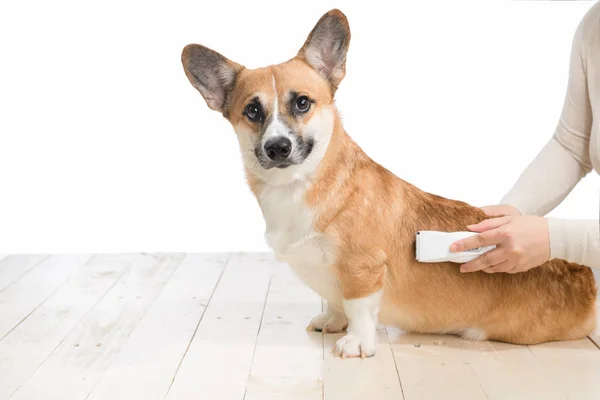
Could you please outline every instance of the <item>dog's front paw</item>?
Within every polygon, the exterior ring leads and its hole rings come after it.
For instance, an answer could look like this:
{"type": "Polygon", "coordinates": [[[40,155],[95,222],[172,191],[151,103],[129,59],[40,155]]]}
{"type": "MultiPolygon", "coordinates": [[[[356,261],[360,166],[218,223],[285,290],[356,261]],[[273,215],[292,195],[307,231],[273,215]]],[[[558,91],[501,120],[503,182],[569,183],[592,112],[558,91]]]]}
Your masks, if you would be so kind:
{"type": "Polygon", "coordinates": [[[345,331],[348,325],[348,321],[344,314],[338,313],[323,313],[313,318],[307,328],[308,331],[319,331],[323,333],[337,333],[345,331]]]}
{"type": "Polygon", "coordinates": [[[357,335],[353,333],[349,333],[338,340],[332,351],[334,355],[339,356],[343,359],[349,357],[359,357],[364,358],[373,356],[375,353],[375,338],[361,338],[357,335]]]}

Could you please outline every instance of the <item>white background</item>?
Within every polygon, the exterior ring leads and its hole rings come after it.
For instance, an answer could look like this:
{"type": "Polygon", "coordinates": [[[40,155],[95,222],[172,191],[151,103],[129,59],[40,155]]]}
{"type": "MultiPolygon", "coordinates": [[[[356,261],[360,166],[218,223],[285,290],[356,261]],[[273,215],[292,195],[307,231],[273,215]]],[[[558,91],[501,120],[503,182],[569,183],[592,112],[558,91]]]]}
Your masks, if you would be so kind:
{"type": "MultiPolygon", "coordinates": [[[[251,68],[284,61],[294,55],[322,13],[339,6],[349,18],[353,35],[347,65],[347,76],[336,96],[348,133],[378,162],[424,190],[478,205],[497,203],[553,133],[564,99],[571,40],[576,27],[592,2],[484,1],[356,1],[171,1],[128,1],[93,2],[68,1],[5,1],[0,4],[0,253],[36,252],[204,251],[265,250],[264,224],[258,207],[245,183],[235,135],[225,118],[210,110],[185,77],[180,62],[180,51],[187,43],[202,43],[251,68]]],[[[586,179],[552,215],[571,218],[597,218],[599,179],[595,176],[586,179]]]]}

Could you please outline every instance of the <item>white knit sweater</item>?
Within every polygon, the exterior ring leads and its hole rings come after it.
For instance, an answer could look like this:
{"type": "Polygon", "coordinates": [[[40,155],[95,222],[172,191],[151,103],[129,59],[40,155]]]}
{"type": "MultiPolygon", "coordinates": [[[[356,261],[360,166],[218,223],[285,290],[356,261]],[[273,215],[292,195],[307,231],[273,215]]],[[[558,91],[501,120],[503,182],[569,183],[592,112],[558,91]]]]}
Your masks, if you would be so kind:
{"type": "MultiPolygon", "coordinates": [[[[600,1],[590,9],[581,22],[575,34],[572,46],[568,88],[560,120],[552,138],[523,173],[515,185],[503,199],[501,203],[513,205],[523,214],[543,216],[556,207],[585,175],[593,170],[600,173],[600,1]]],[[[551,258],[558,258],[600,269],[600,220],[573,220],[548,218],[550,234],[551,258]]]]}

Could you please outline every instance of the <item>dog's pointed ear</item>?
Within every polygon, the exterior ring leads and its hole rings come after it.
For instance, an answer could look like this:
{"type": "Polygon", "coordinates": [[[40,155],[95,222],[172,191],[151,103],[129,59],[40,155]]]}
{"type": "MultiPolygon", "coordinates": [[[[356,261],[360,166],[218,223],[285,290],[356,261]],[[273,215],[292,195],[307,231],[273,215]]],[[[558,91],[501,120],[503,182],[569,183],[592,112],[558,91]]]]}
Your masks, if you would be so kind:
{"type": "Polygon", "coordinates": [[[236,78],[239,73],[244,67],[236,63],[231,61],[217,52],[203,46],[196,44],[189,44],[183,50],[181,60],[186,74],[190,82],[201,94],[210,108],[221,113],[227,117],[228,98],[235,83],[236,78]]]}
{"type": "Polygon", "coordinates": [[[330,82],[333,91],[335,91],[345,75],[345,71],[346,55],[349,47],[350,39],[350,30],[347,18],[340,10],[334,9],[323,15],[312,30],[303,46],[297,56],[306,62],[330,82]]]}

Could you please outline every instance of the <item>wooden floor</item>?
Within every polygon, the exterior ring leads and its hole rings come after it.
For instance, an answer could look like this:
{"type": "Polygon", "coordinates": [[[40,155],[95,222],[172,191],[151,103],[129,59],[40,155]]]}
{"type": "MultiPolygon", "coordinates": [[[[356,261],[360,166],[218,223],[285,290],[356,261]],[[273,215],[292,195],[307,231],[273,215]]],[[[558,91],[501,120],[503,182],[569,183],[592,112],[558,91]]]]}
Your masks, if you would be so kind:
{"type": "Polygon", "coordinates": [[[406,334],[396,329],[380,327],[377,355],[369,359],[338,359],[329,353],[338,336],[304,331],[311,318],[322,311],[322,301],[294,277],[286,266],[274,261],[269,254],[155,254],[46,256],[42,255],[0,256],[0,399],[125,399],[129,400],[176,399],[238,400],[243,399],[462,399],[600,399],[600,335],[582,340],[525,347],[489,342],[469,342],[453,337],[406,334]]]}

